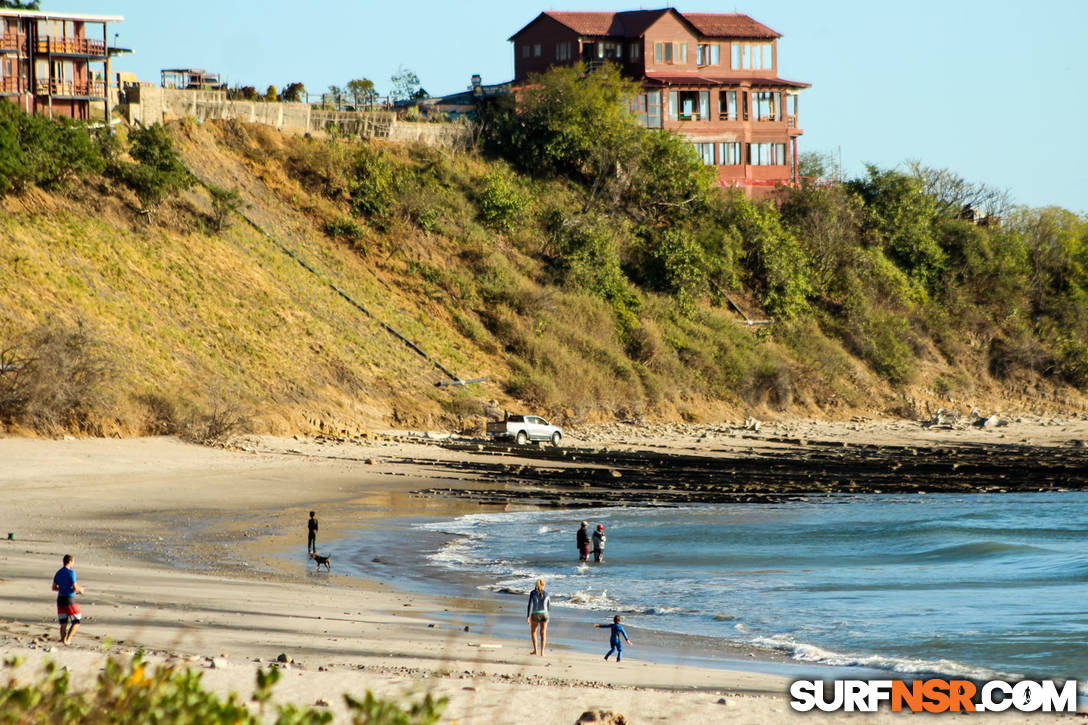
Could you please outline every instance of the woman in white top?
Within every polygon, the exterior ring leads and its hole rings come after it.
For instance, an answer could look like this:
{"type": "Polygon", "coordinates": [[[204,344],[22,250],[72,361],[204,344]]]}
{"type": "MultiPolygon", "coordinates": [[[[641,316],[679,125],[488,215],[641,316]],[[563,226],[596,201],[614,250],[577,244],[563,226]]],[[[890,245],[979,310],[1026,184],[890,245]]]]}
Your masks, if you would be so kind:
{"type": "Polygon", "coordinates": [[[544,578],[538,578],[535,588],[530,594],[527,609],[527,621],[530,625],[531,640],[533,647],[531,654],[539,654],[543,656],[546,644],[547,630],[549,616],[550,598],[545,589],[545,582],[544,578]],[[537,639],[538,629],[540,634],[538,648],[537,639]]]}

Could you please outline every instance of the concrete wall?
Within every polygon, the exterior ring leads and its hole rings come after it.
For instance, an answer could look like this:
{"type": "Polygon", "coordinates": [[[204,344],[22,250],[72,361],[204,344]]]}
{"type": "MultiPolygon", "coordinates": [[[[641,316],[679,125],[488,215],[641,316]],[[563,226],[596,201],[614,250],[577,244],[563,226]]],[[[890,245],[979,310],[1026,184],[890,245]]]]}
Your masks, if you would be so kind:
{"type": "Polygon", "coordinates": [[[299,103],[264,102],[228,100],[225,91],[202,91],[160,88],[152,86],[131,86],[126,88],[120,99],[119,109],[131,123],[146,125],[189,117],[205,120],[231,120],[268,125],[288,133],[324,136],[330,133],[368,138],[386,138],[397,141],[414,142],[445,148],[463,147],[471,143],[471,132],[468,127],[457,124],[404,122],[397,119],[393,112],[369,112],[334,111],[299,103]]]}

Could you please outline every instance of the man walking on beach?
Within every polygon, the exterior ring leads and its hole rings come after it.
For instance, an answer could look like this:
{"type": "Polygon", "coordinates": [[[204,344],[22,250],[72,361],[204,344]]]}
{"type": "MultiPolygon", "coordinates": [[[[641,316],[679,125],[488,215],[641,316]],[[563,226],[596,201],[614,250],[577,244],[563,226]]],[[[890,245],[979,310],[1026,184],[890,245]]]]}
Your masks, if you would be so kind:
{"type": "Polygon", "coordinates": [[[81,611],[75,600],[75,594],[84,594],[84,589],[77,582],[76,573],[72,567],[75,559],[71,554],[65,554],[62,561],[63,566],[55,573],[51,590],[58,592],[57,601],[57,608],[60,631],[60,638],[64,645],[70,644],[72,638],[81,621],[81,611]]]}
{"type": "Polygon", "coordinates": [[[577,533],[577,547],[579,552],[580,560],[584,562],[588,560],[590,548],[590,538],[588,530],[588,521],[582,521],[581,526],[577,533]]]}
{"type": "Polygon", "coordinates": [[[315,517],[315,511],[309,511],[308,530],[308,538],[307,542],[308,550],[308,554],[316,553],[316,534],[318,530],[318,521],[315,517]]]}

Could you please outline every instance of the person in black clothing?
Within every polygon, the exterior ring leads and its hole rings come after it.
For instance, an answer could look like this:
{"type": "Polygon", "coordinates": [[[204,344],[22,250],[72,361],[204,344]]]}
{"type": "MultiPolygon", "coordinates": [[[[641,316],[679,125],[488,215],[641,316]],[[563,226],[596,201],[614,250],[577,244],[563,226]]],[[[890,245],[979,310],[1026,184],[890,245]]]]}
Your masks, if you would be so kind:
{"type": "Polygon", "coordinates": [[[588,521],[582,521],[581,526],[577,533],[577,547],[579,551],[580,561],[588,561],[590,546],[590,536],[588,530],[588,521]]]}
{"type": "Polygon", "coordinates": [[[315,511],[309,511],[308,530],[308,553],[316,553],[316,534],[318,530],[318,521],[315,517],[315,511]]]}

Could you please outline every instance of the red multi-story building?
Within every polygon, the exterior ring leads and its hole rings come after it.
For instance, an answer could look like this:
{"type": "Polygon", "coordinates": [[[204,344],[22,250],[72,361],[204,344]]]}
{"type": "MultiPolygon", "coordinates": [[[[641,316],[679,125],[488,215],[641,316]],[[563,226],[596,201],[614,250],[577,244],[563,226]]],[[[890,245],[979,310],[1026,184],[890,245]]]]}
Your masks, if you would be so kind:
{"type": "Polygon", "coordinates": [[[706,163],[717,167],[719,184],[744,188],[752,196],[779,185],[793,183],[797,178],[797,139],[801,134],[797,112],[798,92],[810,85],[778,78],[778,33],[744,14],[683,13],[668,8],[621,12],[543,12],[509,39],[514,44],[516,84],[526,82],[532,73],[541,72],[554,65],[584,62],[591,68],[606,62],[618,63],[624,74],[638,81],[644,87],[634,104],[643,125],[675,131],[691,141],[706,163]]]}
{"type": "Polygon", "coordinates": [[[0,9],[0,96],[18,103],[24,111],[89,120],[91,102],[104,103],[108,119],[109,107],[107,80],[110,75],[110,48],[108,42],[108,24],[124,20],[121,16],[92,15],[4,9],[0,9]]]}

